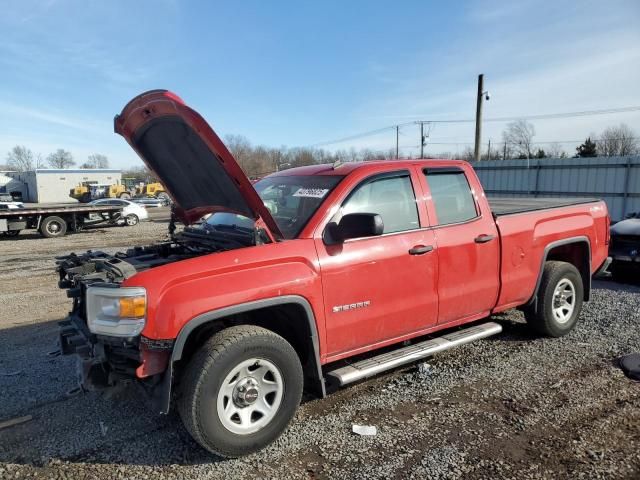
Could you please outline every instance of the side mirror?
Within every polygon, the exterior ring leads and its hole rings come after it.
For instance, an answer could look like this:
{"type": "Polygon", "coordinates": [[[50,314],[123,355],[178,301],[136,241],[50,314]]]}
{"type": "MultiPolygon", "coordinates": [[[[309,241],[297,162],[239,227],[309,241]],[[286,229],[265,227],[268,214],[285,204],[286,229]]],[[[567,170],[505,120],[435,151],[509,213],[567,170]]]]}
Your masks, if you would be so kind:
{"type": "Polygon", "coordinates": [[[325,244],[329,245],[341,243],[348,239],[369,237],[382,235],[384,229],[384,225],[382,219],[379,214],[369,213],[353,213],[343,216],[339,223],[332,222],[327,225],[323,234],[323,240],[325,244]]]}

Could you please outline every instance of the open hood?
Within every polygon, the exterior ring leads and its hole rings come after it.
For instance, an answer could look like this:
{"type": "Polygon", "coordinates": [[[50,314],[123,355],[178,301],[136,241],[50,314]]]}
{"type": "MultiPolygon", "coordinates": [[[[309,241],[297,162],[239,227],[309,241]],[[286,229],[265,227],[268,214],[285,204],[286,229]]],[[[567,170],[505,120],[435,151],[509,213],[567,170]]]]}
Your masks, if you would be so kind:
{"type": "Polygon", "coordinates": [[[187,106],[177,95],[165,90],[154,90],[142,94],[131,100],[114,120],[114,131],[123,136],[145,163],[158,177],[175,202],[175,211],[179,219],[187,225],[197,220],[206,214],[221,211],[237,213],[254,219],[259,227],[265,228],[272,239],[277,240],[282,238],[277,224],[234,158],[215,132],[199,114],[187,106]]]}

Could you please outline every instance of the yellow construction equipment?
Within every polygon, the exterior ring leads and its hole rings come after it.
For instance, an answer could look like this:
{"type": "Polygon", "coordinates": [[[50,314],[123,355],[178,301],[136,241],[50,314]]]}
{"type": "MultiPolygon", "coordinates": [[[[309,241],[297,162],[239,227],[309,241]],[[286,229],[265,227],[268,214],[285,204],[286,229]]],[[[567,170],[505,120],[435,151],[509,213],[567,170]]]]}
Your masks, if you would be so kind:
{"type": "Polygon", "coordinates": [[[135,190],[133,190],[125,184],[119,182],[115,184],[100,184],[95,181],[82,182],[82,183],[70,190],[70,197],[78,200],[83,203],[87,203],[93,200],[101,198],[117,198],[128,199],[132,197],[135,190]]]}
{"type": "Polygon", "coordinates": [[[168,201],[170,197],[164,188],[162,184],[158,182],[139,185],[136,189],[136,196],[141,197],[152,197],[157,198],[164,201],[168,201]]]}

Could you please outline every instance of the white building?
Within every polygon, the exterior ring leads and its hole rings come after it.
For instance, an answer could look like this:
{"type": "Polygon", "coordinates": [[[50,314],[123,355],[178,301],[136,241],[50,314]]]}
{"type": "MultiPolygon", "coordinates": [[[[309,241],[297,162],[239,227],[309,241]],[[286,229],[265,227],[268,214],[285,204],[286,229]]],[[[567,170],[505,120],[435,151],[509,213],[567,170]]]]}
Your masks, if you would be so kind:
{"type": "Polygon", "coordinates": [[[83,182],[96,182],[100,184],[115,184],[121,181],[121,170],[115,169],[37,169],[32,171],[20,172],[5,172],[0,175],[0,193],[12,193],[20,190],[24,202],[41,203],[77,202],[69,196],[71,189],[83,182]],[[3,186],[2,181],[5,176],[12,180],[3,186]]]}

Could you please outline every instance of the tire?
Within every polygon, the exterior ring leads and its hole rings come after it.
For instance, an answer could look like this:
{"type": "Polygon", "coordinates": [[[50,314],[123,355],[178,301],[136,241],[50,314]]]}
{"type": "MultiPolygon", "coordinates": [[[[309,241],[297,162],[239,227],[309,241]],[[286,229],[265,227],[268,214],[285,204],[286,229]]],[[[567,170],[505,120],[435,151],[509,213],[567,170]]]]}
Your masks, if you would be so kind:
{"type": "Polygon", "coordinates": [[[91,194],[87,192],[81,196],[80,201],[82,203],[89,203],[91,200],[91,194]]]}
{"type": "Polygon", "coordinates": [[[127,200],[131,198],[131,195],[129,193],[125,192],[123,194],[122,192],[119,196],[120,199],[124,199],[127,200]]]}
{"type": "Polygon", "coordinates": [[[545,263],[541,281],[537,295],[537,309],[526,309],[524,313],[528,324],[539,333],[551,337],[560,337],[569,333],[576,325],[583,303],[584,289],[581,275],[574,265],[559,261],[549,261],[545,263]],[[566,302],[562,302],[562,296],[566,296],[566,302]]]}
{"type": "Polygon", "coordinates": [[[170,198],[168,194],[164,192],[162,192],[158,194],[156,198],[160,200],[164,203],[166,202],[167,204],[170,202],[170,198]]]}
{"type": "Polygon", "coordinates": [[[127,226],[134,226],[138,224],[139,223],[139,219],[137,215],[133,214],[128,214],[124,219],[125,223],[123,223],[127,226]]]}
{"type": "Polygon", "coordinates": [[[65,220],[60,217],[56,216],[49,216],[44,219],[41,223],[39,229],[42,236],[48,238],[52,238],[64,236],[67,230],[67,225],[65,220]]]}
{"type": "Polygon", "coordinates": [[[212,336],[194,355],[188,364],[181,382],[178,410],[185,426],[191,435],[203,448],[215,454],[231,458],[246,455],[261,449],[276,439],[285,429],[293,417],[300,402],[303,388],[303,373],[299,359],[294,349],[285,339],[270,331],[256,326],[242,325],[228,328],[212,336]],[[257,410],[269,405],[274,408],[261,415],[257,410]],[[266,388],[275,390],[268,393],[263,393],[266,388]]]}

